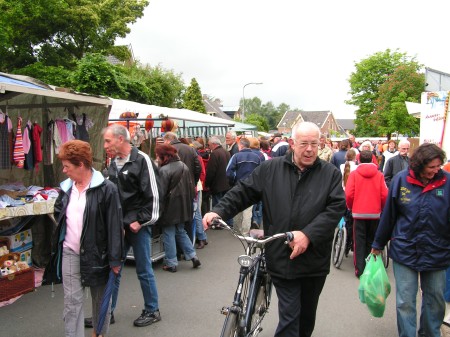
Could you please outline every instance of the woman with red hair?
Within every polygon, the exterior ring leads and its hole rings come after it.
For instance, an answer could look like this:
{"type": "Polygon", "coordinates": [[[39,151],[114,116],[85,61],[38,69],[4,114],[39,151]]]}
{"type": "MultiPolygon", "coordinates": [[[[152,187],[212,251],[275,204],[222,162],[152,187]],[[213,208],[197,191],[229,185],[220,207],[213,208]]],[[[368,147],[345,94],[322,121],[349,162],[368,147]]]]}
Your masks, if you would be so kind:
{"type": "Polygon", "coordinates": [[[157,146],[155,150],[158,163],[160,167],[160,174],[162,190],[165,197],[164,201],[163,212],[158,222],[162,229],[165,254],[163,270],[172,272],[176,272],[178,264],[177,255],[177,243],[182,251],[186,260],[191,260],[195,269],[201,265],[191,241],[188,236],[184,226],[186,222],[191,223],[193,215],[194,183],[192,182],[191,175],[187,166],[178,157],[176,148],[168,144],[162,144],[157,146]]]}
{"type": "Polygon", "coordinates": [[[90,288],[94,329],[91,336],[104,336],[108,333],[111,315],[107,315],[100,331],[96,331],[100,315],[102,301],[110,271],[117,275],[123,263],[124,237],[122,219],[122,210],[119,194],[116,186],[99,172],[92,167],[93,159],[93,153],[89,143],[79,140],[71,140],[61,145],[58,156],[62,163],[62,171],[68,178],[60,184],[61,189],[54,207],[54,214],[57,224],[57,228],[54,235],[51,260],[45,271],[43,280],[43,284],[62,283],[64,292],[64,307],[63,312],[65,331],[65,336],[85,336],[83,307],[84,297],[84,287],[90,288]]]}

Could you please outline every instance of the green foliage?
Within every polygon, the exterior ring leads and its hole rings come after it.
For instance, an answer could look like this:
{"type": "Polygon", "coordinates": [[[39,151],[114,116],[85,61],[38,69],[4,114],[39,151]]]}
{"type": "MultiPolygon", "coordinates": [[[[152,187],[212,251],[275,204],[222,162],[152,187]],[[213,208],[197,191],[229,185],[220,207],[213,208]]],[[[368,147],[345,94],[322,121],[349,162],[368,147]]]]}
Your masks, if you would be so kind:
{"type": "Polygon", "coordinates": [[[128,46],[124,45],[120,45],[122,46],[114,46],[110,47],[107,51],[108,54],[113,55],[118,59],[121,61],[127,61],[131,59],[132,55],[131,51],[129,50],[128,46]]]}
{"type": "Polygon", "coordinates": [[[0,57],[2,61],[1,70],[11,72],[15,69],[40,61],[45,65],[75,67],[78,60],[88,53],[108,53],[114,45],[114,41],[119,37],[125,37],[130,31],[129,25],[133,23],[142,16],[145,8],[150,3],[146,0],[35,0],[3,0],[0,6],[1,13],[0,20],[0,57]]]}
{"type": "MultiPolygon", "coordinates": [[[[256,114],[264,118],[268,126],[267,130],[271,130],[276,129],[277,125],[286,111],[289,111],[290,109],[289,105],[282,103],[277,107],[270,101],[264,104],[262,102],[258,97],[254,97],[250,99],[245,99],[245,123],[247,123],[247,116],[254,114],[256,114]]],[[[241,98],[240,104],[241,108],[243,105],[243,101],[241,98]]]]}
{"type": "Polygon", "coordinates": [[[392,133],[415,135],[419,133],[420,124],[418,119],[408,114],[404,101],[419,102],[421,94],[425,86],[425,75],[416,72],[416,67],[411,65],[403,65],[396,68],[393,73],[379,88],[379,96],[376,101],[374,117],[379,125],[379,131],[389,136],[392,133]]]}
{"type": "Polygon", "coordinates": [[[111,97],[124,99],[146,104],[156,105],[165,107],[180,108],[181,97],[185,87],[180,74],[176,74],[170,70],[166,70],[160,67],[143,67],[138,64],[123,66],[116,66],[109,63],[102,54],[88,54],[78,62],[75,70],[69,70],[60,66],[46,66],[38,62],[17,70],[13,73],[29,76],[40,80],[46,83],[61,87],[72,88],[78,91],[96,95],[106,95],[111,97]]]}
{"type": "Polygon", "coordinates": [[[253,125],[257,127],[258,131],[268,132],[269,130],[269,126],[266,118],[258,114],[254,113],[251,114],[246,116],[245,123],[253,125]]]}
{"type": "Polygon", "coordinates": [[[201,91],[198,83],[195,78],[193,78],[189,87],[187,88],[183,98],[184,98],[184,100],[183,107],[187,109],[199,112],[207,114],[206,113],[206,109],[203,103],[203,100],[201,91]]]}
{"type": "Polygon", "coordinates": [[[73,83],[76,83],[76,90],[85,93],[109,96],[115,98],[123,98],[125,95],[125,90],[121,85],[120,74],[115,66],[109,63],[103,55],[97,54],[88,54],[83,59],[78,62],[77,69],[72,73],[73,83]]]}
{"type": "Polygon", "coordinates": [[[122,85],[127,94],[121,98],[135,101],[140,103],[175,108],[180,108],[181,97],[185,87],[180,74],[175,74],[173,71],[164,69],[159,66],[155,67],[143,66],[139,64],[119,67],[122,76],[122,85]]]}
{"type": "Polygon", "coordinates": [[[372,136],[377,136],[381,134],[380,127],[380,121],[372,115],[376,110],[376,102],[379,96],[380,87],[394,72],[396,68],[402,65],[409,66],[417,72],[422,67],[414,59],[398,51],[391,52],[388,48],[386,51],[377,53],[355,64],[356,71],[352,73],[349,79],[351,99],[345,102],[348,104],[357,106],[355,125],[356,124],[355,135],[372,136]]]}
{"type": "Polygon", "coordinates": [[[61,66],[56,67],[52,66],[46,66],[39,62],[37,62],[20,69],[18,69],[13,73],[28,76],[38,79],[48,84],[68,88],[73,88],[74,85],[71,79],[72,71],[68,70],[61,66]]]}

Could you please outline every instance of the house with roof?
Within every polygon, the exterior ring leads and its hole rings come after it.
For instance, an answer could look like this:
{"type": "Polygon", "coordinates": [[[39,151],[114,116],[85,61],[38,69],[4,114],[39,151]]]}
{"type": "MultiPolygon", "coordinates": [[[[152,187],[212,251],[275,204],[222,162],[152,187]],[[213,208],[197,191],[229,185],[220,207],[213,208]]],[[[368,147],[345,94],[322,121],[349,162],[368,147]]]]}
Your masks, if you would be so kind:
{"type": "Polygon", "coordinates": [[[238,118],[236,119],[240,119],[243,117],[241,116],[242,112],[240,106],[222,106],[222,111],[229,116],[230,116],[231,119],[238,118]]]}
{"type": "Polygon", "coordinates": [[[354,119],[338,119],[336,120],[338,124],[345,133],[353,133],[355,129],[355,126],[354,119]]]}
{"type": "Polygon", "coordinates": [[[345,133],[343,129],[339,125],[334,117],[333,113],[330,111],[286,111],[277,126],[278,132],[285,134],[290,134],[292,131],[292,127],[298,122],[311,122],[319,126],[321,133],[328,137],[334,136],[345,133]]]}
{"type": "Polygon", "coordinates": [[[207,114],[217,117],[225,119],[232,120],[233,118],[231,117],[222,110],[222,102],[217,98],[213,100],[212,100],[208,97],[209,96],[204,94],[202,97],[203,99],[203,103],[205,107],[207,114]]]}

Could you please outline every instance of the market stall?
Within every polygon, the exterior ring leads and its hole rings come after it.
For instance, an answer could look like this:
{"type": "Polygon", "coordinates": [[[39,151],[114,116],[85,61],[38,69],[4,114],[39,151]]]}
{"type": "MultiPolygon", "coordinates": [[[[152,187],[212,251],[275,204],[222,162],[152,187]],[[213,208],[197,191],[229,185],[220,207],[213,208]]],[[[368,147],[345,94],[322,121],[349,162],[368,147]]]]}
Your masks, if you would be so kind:
{"type": "Polygon", "coordinates": [[[27,77],[0,73],[0,114],[7,117],[4,123],[0,120],[5,129],[9,128],[7,123],[11,122],[11,128],[4,133],[0,133],[0,143],[2,155],[0,159],[0,185],[10,182],[21,181],[24,185],[57,186],[63,178],[61,167],[56,158],[57,147],[52,146],[51,141],[56,144],[57,140],[55,133],[56,128],[64,122],[80,131],[84,129],[83,135],[85,140],[89,141],[94,151],[94,166],[98,169],[104,164],[103,145],[101,131],[107,124],[112,102],[109,98],[92,96],[73,92],[66,89],[53,87],[34,79],[27,77]],[[15,148],[8,152],[4,151],[9,147],[7,142],[17,135],[19,120],[23,133],[28,124],[41,131],[33,130],[40,135],[40,151],[36,151],[32,167],[25,167],[14,162],[14,158],[8,162],[8,156],[14,157],[15,148]]]}
{"type": "Polygon", "coordinates": [[[9,265],[14,259],[25,260],[29,265],[36,260],[41,267],[46,264],[50,247],[49,241],[54,225],[52,218],[57,191],[53,189],[64,179],[61,162],[57,159],[58,147],[65,141],[76,138],[87,141],[91,144],[94,154],[94,167],[102,170],[105,160],[101,131],[107,124],[112,102],[109,98],[87,95],[51,86],[29,77],[0,73],[0,231],[4,235],[0,240],[0,252],[8,251],[7,260],[2,262],[2,276],[0,280],[0,302],[33,289],[30,285],[31,279],[34,286],[33,268],[26,270],[16,270],[9,265]]]}
{"type": "Polygon", "coordinates": [[[166,117],[174,121],[180,136],[193,138],[199,136],[206,137],[210,135],[225,135],[229,128],[235,125],[236,121],[228,120],[186,109],[181,109],[162,107],[150,105],[124,100],[116,99],[112,99],[112,105],[109,117],[110,121],[118,120],[124,111],[135,113],[136,117],[135,119],[143,128],[145,124],[145,120],[150,114],[152,118],[158,119],[154,121],[152,132],[152,137],[158,137],[161,133],[161,126],[163,122],[160,117],[166,117]]]}

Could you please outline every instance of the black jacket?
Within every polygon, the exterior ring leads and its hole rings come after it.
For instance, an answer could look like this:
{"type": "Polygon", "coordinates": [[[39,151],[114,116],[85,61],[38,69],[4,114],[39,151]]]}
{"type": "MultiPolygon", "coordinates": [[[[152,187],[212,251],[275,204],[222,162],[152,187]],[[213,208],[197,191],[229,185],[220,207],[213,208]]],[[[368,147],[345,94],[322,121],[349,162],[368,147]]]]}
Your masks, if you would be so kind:
{"type": "Polygon", "coordinates": [[[230,155],[231,158],[234,154],[235,154],[239,152],[239,148],[237,142],[234,142],[228,151],[230,155]]]}
{"type": "Polygon", "coordinates": [[[131,222],[137,221],[142,225],[154,225],[160,216],[162,199],[158,169],[148,155],[140,151],[136,147],[132,147],[129,161],[127,161],[119,172],[114,161],[110,165],[108,171],[109,179],[117,185],[123,210],[124,225],[128,227],[131,222]]]}
{"type": "Polygon", "coordinates": [[[185,163],[189,170],[193,181],[195,185],[196,185],[200,177],[201,171],[202,170],[200,162],[198,158],[198,154],[194,148],[177,140],[173,140],[170,144],[177,149],[178,155],[183,163],[185,163]]]}
{"type": "Polygon", "coordinates": [[[310,239],[310,244],[306,252],[292,260],[288,259],[292,251],[289,246],[284,244],[284,240],[276,240],[266,245],[266,257],[269,271],[272,275],[286,279],[292,279],[311,276],[323,276],[329,273],[332,243],[335,229],[345,210],[345,197],[342,187],[342,179],[340,171],[331,164],[317,158],[313,166],[300,174],[297,168],[292,161],[292,153],[282,157],[278,157],[264,162],[254,170],[250,176],[239,183],[229,191],[212,210],[217,213],[224,219],[228,219],[261,200],[263,204],[263,223],[266,236],[289,231],[300,230],[310,239]]]}
{"type": "MultiPolygon", "coordinates": [[[[94,170],[90,186],[86,192],[86,206],[83,219],[83,226],[80,245],[80,262],[81,282],[83,286],[96,286],[107,283],[110,267],[121,265],[124,258],[124,246],[122,214],[122,210],[117,189],[115,185],[104,178],[100,172],[94,170]]],[[[62,283],[62,252],[66,231],[66,211],[69,201],[73,184],[73,180],[67,179],[61,183],[61,191],[55,203],[54,212],[57,228],[53,240],[51,261],[45,270],[43,284],[62,283]]]]}
{"type": "Polygon", "coordinates": [[[178,160],[168,163],[160,168],[160,175],[162,188],[165,198],[162,215],[158,221],[160,226],[182,224],[186,222],[191,222],[193,218],[193,209],[194,187],[189,170],[185,164],[182,161],[178,160]]]}
{"type": "Polygon", "coordinates": [[[386,184],[389,188],[392,180],[395,175],[401,171],[402,171],[408,168],[409,162],[409,157],[407,156],[402,156],[398,154],[387,160],[384,167],[384,172],[383,172],[385,179],[386,184]]]}
{"type": "Polygon", "coordinates": [[[230,188],[226,172],[227,165],[230,159],[230,153],[221,146],[217,146],[211,153],[206,171],[205,186],[210,190],[212,194],[217,194],[217,193],[226,191],[230,188]]]}

